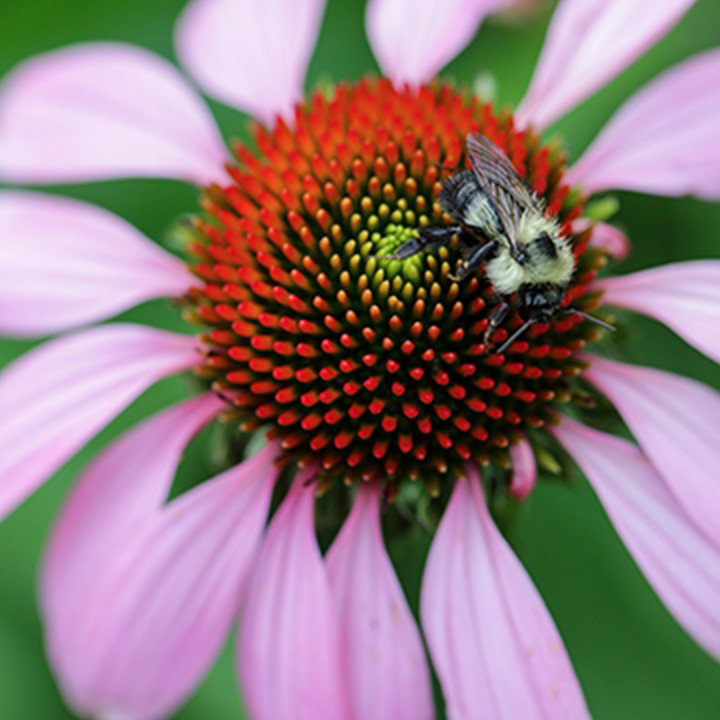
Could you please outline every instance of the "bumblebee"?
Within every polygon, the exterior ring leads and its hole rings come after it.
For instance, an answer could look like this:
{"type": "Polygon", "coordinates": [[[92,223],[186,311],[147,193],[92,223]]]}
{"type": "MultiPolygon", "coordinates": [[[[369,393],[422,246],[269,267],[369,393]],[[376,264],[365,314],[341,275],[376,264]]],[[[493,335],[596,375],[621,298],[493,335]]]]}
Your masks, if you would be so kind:
{"type": "Polygon", "coordinates": [[[454,173],[444,181],[440,197],[441,206],[454,220],[455,224],[420,228],[418,236],[403,244],[392,257],[396,259],[405,259],[424,249],[435,249],[449,243],[456,234],[459,238],[463,262],[453,279],[461,281],[484,264],[486,276],[500,297],[500,302],[492,312],[484,340],[487,346],[494,331],[506,317],[514,297],[525,322],[496,351],[502,352],[534,323],[551,321],[558,313],[575,314],[609,329],[615,328],[574,308],[562,310],[562,301],[573,274],[575,265],[571,247],[556,221],[548,216],[544,204],[528,187],[515,170],[509,158],[498,146],[480,133],[470,133],[466,139],[466,149],[471,169],[454,173]]]}

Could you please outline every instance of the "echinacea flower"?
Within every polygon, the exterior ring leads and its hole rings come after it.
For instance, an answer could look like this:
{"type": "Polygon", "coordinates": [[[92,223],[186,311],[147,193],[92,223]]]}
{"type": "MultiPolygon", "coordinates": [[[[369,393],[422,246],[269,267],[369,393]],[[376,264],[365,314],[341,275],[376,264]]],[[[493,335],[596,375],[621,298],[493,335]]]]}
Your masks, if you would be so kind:
{"type": "Polygon", "coordinates": [[[8,514],[142,391],[164,376],[194,370],[199,394],[138,424],[98,456],[80,476],[53,530],[43,566],[41,600],[49,657],[67,702],[80,714],[103,718],[157,718],[169,715],[198,684],[239,615],[238,666],[243,695],[252,720],[422,720],[434,717],[429,668],[419,631],[383,545],[380,509],[421,489],[441,517],[424,571],[421,625],[451,720],[589,717],[585,701],[557,630],[539,594],[492,519],[489,497],[527,498],[537,480],[536,457],[569,453],[588,478],[622,540],[671,614],[710,655],[720,657],[720,443],[720,395],[693,380],[607,358],[602,331],[573,315],[536,325],[501,354],[495,351],[522,321],[517,311],[484,343],[495,294],[481,272],[460,283],[451,276],[460,253],[454,246],[401,261],[385,257],[422,227],[447,221],[438,202],[444,167],[464,167],[466,134],[480,131],[502,148],[569,237],[577,264],[565,305],[598,313],[613,305],[654,316],[711,358],[720,362],[720,262],[686,262],[613,278],[603,266],[628,248],[624,236],[588,211],[588,196],[613,188],[720,198],[720,50],[707,51],[664,73],[628,100],[571,169],[558,143],[544,144],[540,132],[624,69],[680,19],[693,1],[560,0],[527,95],[514,116],[433,78],[470,41],[482,16],[506,3],[448,0],[439,13],[432,2],[370,0],[367,33],[386,78],[361,80],[302,98],[303,77],[323,13],[323,1],[192,0],[177,25],[177,56],[208,94],[257,116],[252,148],[237,144],[230,155],[207,110],[172,64],[138,48],[106,42],[72,47],[29,60],[11,73],[0,90],[0,180],[28,184],[145,176],[178,178],[202,187],[201,211],[186,229],[188,266],[109,212],[69,199],[20,190],[0,191],[0,331],[25,338],[65,333],[22,356],[0,375],[0,513],[8,514]],[[171,501],[166,500],[182,450],[200,427],[221,420],[236,464],[171,501]],[[172,296],[200,335],[184,335],[120,322],[84,329],[143,300],[172,296]],[[635,441],[595,429],[592,402],[614,406],[635,441]],[[338,533],[324,556],[316,538],[314,509],[321,502],[338,533]],[[268,443],[248,459],[229,441],[269,427],[268,443]]]}

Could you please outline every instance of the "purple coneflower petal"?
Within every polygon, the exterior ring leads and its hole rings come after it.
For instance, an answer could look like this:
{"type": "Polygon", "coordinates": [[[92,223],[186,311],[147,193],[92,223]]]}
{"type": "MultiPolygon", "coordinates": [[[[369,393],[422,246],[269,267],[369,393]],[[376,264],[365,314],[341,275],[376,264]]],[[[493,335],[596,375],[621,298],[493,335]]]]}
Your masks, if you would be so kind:
{"type": "Polygon", "coordinates": [[[181,14],[176,31],[176,47],[178,56],[188,72],[209,95],[249,113],[270,124],[277,114],[291,119],[294,104],[302,100],[305,74],[316,42],[325,7],[325,0],[265,0],[258,2],[231,0],[192,0],[181,14]]]}
{"type": "Polygon", "coordinates": [[[133,528],[118,545],[106,548],[107,556],[97,559],[96,573],[87,586],[76,586],[77,596],[88,600],[81,622],[73,613],[57,622],[72,622],[75,638],[73,658],[57,671],[86,684],[84,707],[101,713],[109,710],[130,717],[164,717],[187,697],[210,666],[221,647],[239,608],[266,517],[274,473],[272,463],[277,449],[270,449],[204,484],[168,505],[159,516],[149,521],[145,527],[133,528]]]}
{"type": "Polygon", "coordinates": [[[474,470],[470,470],[470,479],[458,481],[433,542],[424,575],[421,602],[421,618],[430,649],[444,691],[449,720],[500,720],[531,719],[576,720],[589,717],[582,694],[558,632],[541,598],[524,569],[491,520],[480,481],[474,470]]]}
{"type": "Polygon", "coordinates": [[[638,441],[646,455],[687,513],[716,546],[720,548],[720,444],[717,439],[720,426],[720,393],[696,381],[655,369],[634,366],[594,357],[584,376],[610,399],[638,441]]]}
{"type": "MultiPolygon", "coordinates": [[[[183,696],[191,667],[202,665],[209,648],[204,641],[221,641],[206,620],[219,606],[206,609],[199,624],[209,636],[192,644],[190,656],[181,651],[181,642],[191,643],[186,623],[198,621],[192,605],[203,597],[196,571],[202,558],[209,583],[220,556],[203,557],[211,544],[207,529],[198,527],[209,510],[214,510],[210,534],[218,532],[216,543],[224,540],[225,510],[237,519],[219,479],[193,491],[160,512],[185,445],[195,432],[222,408],[222,403],[209,392],[163,411],[129,431],[106,450],[86,469],[61,511],[47,549],[42,571],[41,602],[47,633],[48,654],[69,699],[78,711],[95,715],[120,714],[129,717],[155,717],[183,696]],[[197,592],[189,598],[181,582],[195,582],[197,592]],[[138,652],[138,638],[144,637],[143,651],[138,652]]],[[[234,575],[235,566],[223,568],[223,578],[234,575]]],[[[242,560],[242,545],[233,548],[242,560]]],[[[211,586],[220,591],[219,582],[211,586]]]]}
{"type": "Polygon", "coordinates": [[[566,177],[568,182],[582,185],[586,192],[593,193],[613,188],[665,195],[693,194],[706,199],[720,199],[720,50],[711,50],[700,54],[670,69],[633,95],[613,117],[566,177]]]}
{"type": "Polygon", "coordinates": [[[627,275],[603,279],[596,284],[604,291],[603,303],[627,308],[655,318],[668,326],[689,343],[720,364],[720,261],[700,260],[672,264],[627,275]]]}
{"type": "Polygon", "coordinates": [[[11,72],[0,89],[0,180],[16,183],[78,182],[132,176],[168,177],[203,184],[222,179],[226,153],[224,144],[207,109],[188,83],[171,63],[145,49],[117,43],[91,43],[58,50],[30,59],[11,72]]]}
{"type": "Polygon", "coordinates": [[[272,520],[258,558],[241,622],[238,656],[243,696],[251,718],[255,720],[337,720],[351,717],[347,680],[342,671],[337,611],[325,565],[315,538],[314,523],[314,485],[306,486],[307,472],[297,479],[272,520]]]}
{"type": "Polygon", "coordinates": [[[158,247],[125,221],[109,212],[83,202],[35,193],[0,191],[0,307],[0,332],[10,335],[31,337],[56,332],[108,317],[139,303],[156,297],[181,296],[197,281],[181,261],[158,247]]]}
{"type": "Polygon", "coordinates": [[[523,437],[519,442],[513,443],[510,447],[510,456],[512,463],[512,476],[509,488],[510,494],[517,500],[523,500],[527,498],[535,487],[537,476],[537,469],[534,452],[528,440],[523,437]]]}
{"type": "Polygon", "coordinates": [[[552,19],[541,55],[528,91],[516,114],[516,120],[521,125],[530,124],[540,129],[545,128],[611,80],[651,47],[677,23],[695,0],[634,0],[561,0],[552,19]]]}
{"type": "MultiPolygon", "coordinates": [[[[621,261],[629,255],[630,249],[630,241],[624,232],[612,225],[601,222],[593,223],[593,228],[590,243],[591,246],[601,248],[609,253],[611,257],[617,261],[621,261]]],[[[590,226],[590,221],[586,218],[581,218],[573,223],[573,232],[582,232],[590,226]]]]}
{"type": "Polygon", "coordinates": [[[574,457],[592,485],[622,540],[659,596],[678,621],[697,642],[716,658],[720,658],[720,552],[695,525],[680,506],[666,484],[637,447],[627,441],[584,426],[567,419],[552,432],[574,457]]]}
{"type": "Polygon", "coordinates": [[[380,492],[378,487],[365,486],[360,488],[349,516],[327,554],[327,567],[338,606],[344,659],[342,671],[349,681],[354,720],[429,720],[435,716],[428,667],[418,629],[384,546],[379,516],[380,492]]]}
{"type": "Polygon", "coordinates": [[[134,325],[116,324],[84,331],[49,342],[23,356],[0,374],[0,497],[0,519],[8,513],[87,442],[97,432],[144,390],[162,377],[188,369],[198,362],[196,338],[134,325]]]}
{"type": "Polygon", "coordinates": [[[367,34],[375,55],[384,74],[397,84],[407,83],[418,84],[429,81],[450,61],[465,48],[475,35],[482,18],[490,12],[500,10],[512,4],[511,0],[430,0],[420,3],[410,0],[369,0],[366,9],[366,20],[367,34]]]}
{"type": "Polygon", "coordinates": [[[184,448],[195,433],[224,406],[213,393],[205,393],[161,411],[128,431],[93,460],[73,489],[54,526],[44,560],[42,579],[42,607],[51,620],[54,612],[68,613],[67,605],[75,592],[75,587],[94,575],[98,554],[104,553],[106,547],[116,545],[128,528],[140,526],[160,509],[168,494],[184,448]],[[85,578],[81,583],[76,576],[85,578]]]}

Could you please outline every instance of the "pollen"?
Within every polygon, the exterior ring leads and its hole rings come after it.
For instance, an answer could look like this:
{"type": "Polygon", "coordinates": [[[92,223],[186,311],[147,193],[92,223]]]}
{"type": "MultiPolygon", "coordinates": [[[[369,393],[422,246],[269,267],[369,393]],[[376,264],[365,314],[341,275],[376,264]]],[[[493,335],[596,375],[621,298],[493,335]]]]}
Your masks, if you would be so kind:
{"type": "Polygon", "coordinates": [[[604,260],[602,252],[589,247],[590,229],[574,236],[570,224],[582,213],[582,198],[563,183],[565,157],[557,145],[543,146],[535,133],[517,130],[510,112],[499,112],[470,95],[439,83],[415,89],[396,89],[385,80],[368,80],[336,87],[331,97],[318,92],[297,109],[292,127],[278,118],[272,130],[254,127],[252,148],[237,144],[228,185],[206,187],[189,247],[194,271],[202,284],[185,298],[186,317],[203,326],[202,341],[207,349],[197,375],[228,403],[226,419],[248,430],[263,426],[282,443],[286,460],[319,466],[329,482],[380,479],[392,488],[405,478],[421,478],[435,491],[448,473],[456,473],[469,461],[507,465],[507,447],[520,434],[552,422],[560,405],[572,400],[582,364],[578,354],[598,331],[571,314],[537,326],[499,355],[495,350],[523,320],[512,312],[487,345],[482,341],[498,296],[481,271],[460,282],[454,280],[461,254],[453,244],[402,260],[392,259],[393,251],[417,234],[418,228],[449,223],[438,201],[444,177],[466,167],[465,136],[480,131],[502,148],[563,229],[576,257],[576,271],[564,302],[589,312],[599,301],[586,290],[604,260]]]}

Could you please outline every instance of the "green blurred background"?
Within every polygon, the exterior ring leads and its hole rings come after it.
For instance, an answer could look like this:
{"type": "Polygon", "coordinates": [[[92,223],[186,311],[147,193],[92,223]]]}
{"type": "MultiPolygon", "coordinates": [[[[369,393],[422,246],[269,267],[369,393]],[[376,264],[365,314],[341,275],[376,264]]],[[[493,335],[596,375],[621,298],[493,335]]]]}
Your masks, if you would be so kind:
{"type": "MultiPolygon", "coordinates": [[[[580,479],[571,486],[543,483],[524,507],[513,541],[560,627],[595,719],[720,719],[720,667],[693,644],[663,608],[623,548],[586,483],[580,479]]],[[[36,576],[42,547],[52,519],[75,476],[96,450],[147,413],[187,394],[186,380],[173,378],[148,391],[0,527],[0,717],[27,720],[75,717],[64,705],[46,665],[36,603],[36,576]]],[[[172,59],[172,28],[185,0],[1,0],[0,76],[26,57],[70,43],[101,39],[138,43],[172,59]]],[[[720,206],[689,199],[664,199],[623,193],[617,222],[629,232],[635,246],[621,272],[678,260],[719,256],[720,206]]],[[[720,6],[716,0],[699,0],[683,21],[637,64],[550,130],[565,135],[571,156],[576,158],[619,104],[647,80],[674,63],[720,41],[720,6]]],[[[530,17],[511,23],[487,21],[470,46],[443,73],[468,84],[483,70],[495,75],[500,103],[517,103],[527,85],[549,20],[551,2],[530,17]]],[[[195,191],[176,182],[136,180],[58,188],[64,194],[96,202],[129,219],[152,238],[164,241],[176,217],[195,208],[195,191]]],[[[377,69],[362,28],[364,0],[330,0],[317,49],[310,65],[308,87],[317,81],[353,79],[377,69]]],[[[623,348],[624,358],[686,374],[720,387],[718,368],[655,322],[629,315],[631,330],[623,348]]],[[[216,667],[176,718],[223,720],[243,716],[235,688],[232,637],[216,667]]],[[[420,531],[390,548],[412,604],[416,604],[421,571],[430,537],[420,531]]],[[[183,330],[172,308],[158,301],[124,314],[121,318],[183,330]]],[[[201,438],[189,448],[178,482],[210,473],[207,445],[201,438]]],[[[210,103],[226,136],[243,135],[245,117],[225,107],[210,103]]],[[[30,347],[30,343],[0,341],[0,366],[30,347]]]]}

